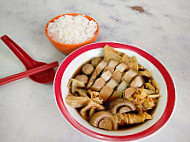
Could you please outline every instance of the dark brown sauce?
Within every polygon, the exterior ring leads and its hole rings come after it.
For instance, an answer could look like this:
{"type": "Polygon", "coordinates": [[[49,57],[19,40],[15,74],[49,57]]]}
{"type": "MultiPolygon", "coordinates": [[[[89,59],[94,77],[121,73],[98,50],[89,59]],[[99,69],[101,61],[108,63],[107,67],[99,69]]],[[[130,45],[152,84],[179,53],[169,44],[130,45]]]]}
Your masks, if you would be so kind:
{"type": "MultiPolygon", "coordinates": [[[[146,120],[142,123],[136,124],[124,125],[118,126],[118,130],[116,131],[122,131],[136,128],[140,126],[140,125],[145,123],[149,121],[152,121],[150,120],[146,120]]],[[[74,73],[72,77],[73,78],[74,78],[78,75],[82,74],[82,69],[83,65],[84,65],[91,62],[92,59],[91,59],[87,61],[80,66],[74,73]]],[[[151,117],[152,115],[154,120],[154,115],[153,115],[157,108],[157,104],[153,109],[147,111],[147,113],[151,115],[151,117]]],[[[105,108],[106,107],[105,111],[108,111],[109,105],[108,103],[104,104],[105,108]]],[[[81,108],[80,108],[76,109],[76,110],[80,116],[80,112],[81,108]]],[[[146,82],[149,80],[145,78],[144,77],[145,81],[146,82]]],[[[159,99],[159,97],[157,102],[158,104],[159,99]]],[[[87,120],[86,120],[87,122],[89,121],[87,120]]],[[[153,79],[152,77],[151,79],[153,79]]]]}

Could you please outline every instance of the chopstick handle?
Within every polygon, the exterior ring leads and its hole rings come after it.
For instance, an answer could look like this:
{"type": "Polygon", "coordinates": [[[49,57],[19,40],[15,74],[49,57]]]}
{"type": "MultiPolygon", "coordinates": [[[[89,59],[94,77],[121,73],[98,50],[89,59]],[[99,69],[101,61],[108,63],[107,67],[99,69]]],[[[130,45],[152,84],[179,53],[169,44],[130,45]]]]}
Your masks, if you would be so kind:
{"type": "Polygon", "coordinates": [[[57,61],[52,63],[51,63],[40,66],[26,71],[12,75],[4,78],[0,79],[0,86],[1,86],[14,81],[22,78],[30,76],[43,71],[53,68],[57,66],[58,66],[58,62],[57,61]]]}

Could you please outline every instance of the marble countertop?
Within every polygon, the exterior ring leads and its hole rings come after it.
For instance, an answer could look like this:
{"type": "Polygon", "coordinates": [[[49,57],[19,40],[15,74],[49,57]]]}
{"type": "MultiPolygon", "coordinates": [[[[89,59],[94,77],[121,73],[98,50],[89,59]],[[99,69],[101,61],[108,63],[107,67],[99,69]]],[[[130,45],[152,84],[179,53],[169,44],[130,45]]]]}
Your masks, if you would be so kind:
{"type": "MultiPolygon", "coordinates": [[[[0,0],[0,17],[1,21],[0,32],[1,36],[6,34],[13,38],[20,46],[36,60],[47,62],[57,61],[61,62],[66,56],[61,53],[51,46],[44,34],[44,27],[48,20],[60,14],[76,12],[89,15],[96,19],[100,26],[100,32],[97,41],[116,41],[135,45],[147,51],[164,63],[172,75],[176,85],[177,91],[177,106],[174,115],[166,127],[162,131],[144,141],[149,142],[166,142],[170,141],[177,142],[188,142],[190,139],[190,134],[189,130],[190,126],[190,115],[189,111],[190,93],[189,89],[190,73],[190,10],[190,0],[161,0],[157,1],[147,0],[82,0],[38,0],[33,1],[19,0],[0,0]],[[131,8],[134,6],[142,6],[141,12],[131,8]]],[[[7,142],[62,142],[67,141],[74,142],[81,141],[86,142],[93,141],[97,141],[82,134],[72,127],[60,113],[55,103],[52,85],[44,85],[33,82],[29,78],[25,78],[0,87],[0,142],[7,142]]],[[[11,51],[0,41],[0,78],[16,73],[26,70],[24,67],[11,51]]]]}

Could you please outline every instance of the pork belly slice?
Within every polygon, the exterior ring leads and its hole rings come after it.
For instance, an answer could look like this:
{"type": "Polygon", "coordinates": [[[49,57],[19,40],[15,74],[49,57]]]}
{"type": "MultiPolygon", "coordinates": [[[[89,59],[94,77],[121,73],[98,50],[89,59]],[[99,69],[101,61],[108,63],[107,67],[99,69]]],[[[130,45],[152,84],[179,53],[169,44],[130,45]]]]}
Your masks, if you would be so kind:
{"type": "Polygon", "coordinates": [[[113,72],[115,68],[118,64],[119,62],[112,60],[111,59],[108,65],[105,69],[106,70],[111,70],[109,71],[113,72]]]}
{"type": "Polygon", "coordinates": [[[122,81],[112,95],[109,99],[109,101],[116,99],[121,97],[124,91],[127,87],[127,83],[124,81],[122,81]]]}
{"type": "Polygon", "coordinates": [[[115,79],[110,79],[110,81],[104,86],[100,92],[100,96],[104,101],[105,103],[109,97],[110,97],[113,92],[115,87],[118,85],[117,81],[113,80],[115,79]]]}
{"type": "Polygon", "coordinates": [[[127,65],[124,63],[119,63],[121,64],[117,65],[116,70],[122,72],[127,68],[127,65]]]}
{"type": "Polygon", "coordinates": [[[118,82],[120,82],[122,76],[122,72],[115,70],[113,73],[112,77],[114,77],[112,78],[118,82]]]}
{"type": "Polygon", "coordinates": [[[118,64],[114,72],[113,73],[113,79],[114,79],[118,82],[120,82],[122,76],[122,72],[124,72],[127,67],[128,66],[124,63],[120,63],[119,66],[118,64]]]}
{"type": "Polygon", "coordinates": [[[100,78],[96,79],[95,83],[92,85],[91,89],[96,91],[100,91],[107,81],[112,77],[112,73],[108,70],[106,71],[102,74],[100,78]]]}
{"type": "Polygon", "coordinates": [[[91,89],[96,91],[100,91],[107,81],[111,78],[112,74],[108,69],[107,71],[106,71],[102,74],[100,78],[96,79],[96,80],[92,86],[91,89]]]}
{"type": "Polygon", "coordinates": [[[100,91],[103,86],[105,85],[106,81],[102,78],[98,78],[92,86],[91,89],[95,91],[100,91]]]}
{"type": "Polygon", "coordinates": [[[137,76],[137,78],[136,76],[134,80],[133,78],[133,80],[130,84],[131,87],[139,88],[140,87],[144,84],[144,81],[142,77],[141,76],[137,76]]]}
{"type": "Polygon", "coordinates": [[[110,70],[108,70],[104,72],[101,76],[101,78],[102,78],[106,81],[108,81],[112,76],[112,74],[110,70]]]}
{"type": "Polygon", "coordinates": [[[101,72],[107,65],[108,64],[107,61],[104,60],[102,61],[98,64],[96,68],[92,74],[87,85],[87,88],[90,88],[94,82],[94,81],[101,72]]]}
{"type": "Polygon", "coordinates": [[[110,80],[106,85],[109,87],[114,89],[118,84],[114,79],[110,79],[110,80]]]}
{"type": "Polygon", "coordinates": [[[127,84],[128,86],[129,84],[134,77],[138,75],[138,72],[134,71],[136,70],[131,69],[129,70],[122,76],[122,80],[126,82],[127,84]]]}

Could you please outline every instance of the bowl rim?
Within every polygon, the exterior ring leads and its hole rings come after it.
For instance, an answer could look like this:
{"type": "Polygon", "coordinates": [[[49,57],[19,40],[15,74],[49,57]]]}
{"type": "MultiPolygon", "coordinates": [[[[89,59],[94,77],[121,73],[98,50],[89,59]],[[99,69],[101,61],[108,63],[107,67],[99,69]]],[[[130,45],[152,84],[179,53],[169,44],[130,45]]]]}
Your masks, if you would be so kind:
{"type": "Polygon", "coordinates": [[[110,141],[129,141],[141,139],[151,135],[157,131],[166,124],[171,117],[174,111],[176,100],[175,88],[174,83],[169,73],[163,65],[154,57],[148,53],[143,50],[132,45],[122,44],[124,43],[110,42],[98,42],[100,43],[95,43],[86,45],[76,50],[66,57],[61,64],[58,70],[54,79],[54,90],[55,98],[58,107],[61,112],[70,124],[76,128],[76,129],[85,134],[94,138],[110,141]],[[135,134],[123,136],[117,136],[107,135],[95,132],[86,128],[76,121],[73,116],[69,113],[63,101],[61,90],[61,84],[62,76],[67,67],[72,61],[74,59],[81,54],[90,50],[100,48],[102,48],[107,44],[115,48],[127,49],[136,53],[143,57],[153,64],[159,71],[163,77],[166,83],[167,89],[167,103],[164,112],[159,120],[154,124],[150,127],[146,129],[145,130],[135,134]]]}
{"type": "Polygon", "coordinates": [[[88,43],[95,38],[96,38],[99,32],[99,25],[97,21],[91,17],[85,14],[79,13],[65,13],[67,14],[62,14],[55,17],[48,21],[44,28],[46,37],[52,42],[56,44],[62,45],[63,46],[80,46],[88,43]],[[66,16],[64,15],[69,15],[74,16],[83,15],[89,20],[93,20],[97,25],[97,29],[93,37],[88,40],[85,41],[80,43],[74,44],[69,44],[61,43],[57,41],[56,41],[49,36],[47,32],[47,28],[50,22],[54,22],[55,19],[57,19],[62,16],[66,16]]]}

